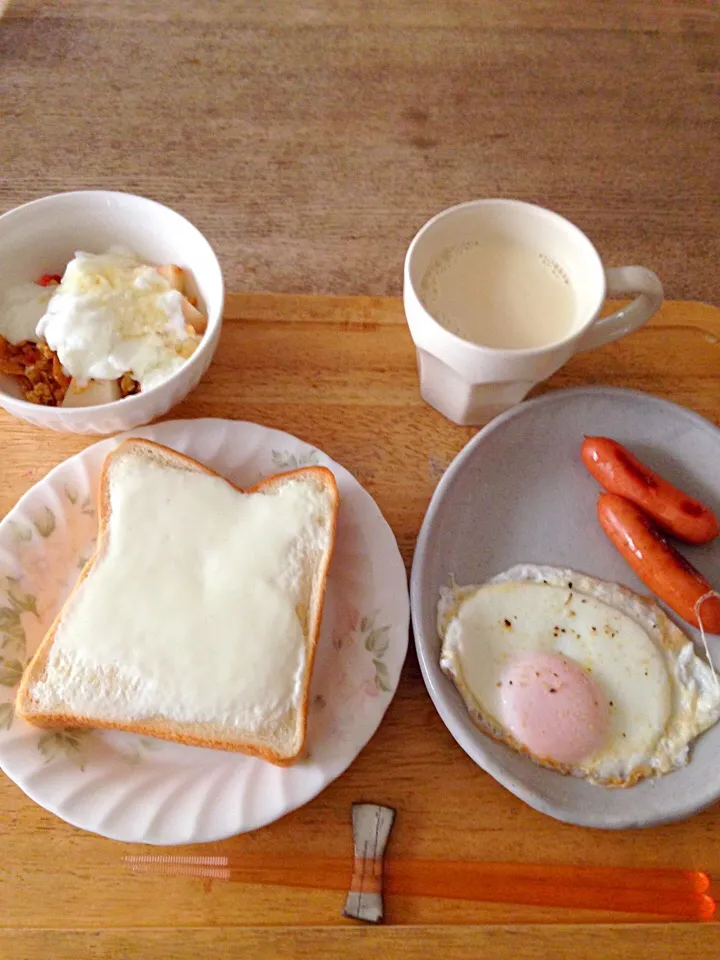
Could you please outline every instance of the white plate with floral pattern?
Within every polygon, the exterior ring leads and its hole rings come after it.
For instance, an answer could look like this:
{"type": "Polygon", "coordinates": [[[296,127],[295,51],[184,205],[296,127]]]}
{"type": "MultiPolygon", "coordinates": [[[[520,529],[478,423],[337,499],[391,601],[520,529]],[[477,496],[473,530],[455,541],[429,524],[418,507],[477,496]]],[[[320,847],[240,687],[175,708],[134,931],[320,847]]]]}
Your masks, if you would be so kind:
{"type": "Polygon", "coordinates": [[[265,476],[307,464],[323,464],[334,472],[341,498],[335,551],[329,575],[323,622],[311,687],[307,757],[287,769],[242,755],[180,745],[114,731],[40,731],[14,716],[12,702],[22,671],[70,591],[93,548],[96,531],[96,487],[102,460],[121,438],[101,441],[56,467],[21,499],[0,525],[0,766],[35,802],[74,825],[114,839],[161,844],[207,842],[262,827],[312,799],[349,766],[376,731],[396,689],[409,642],[409,608],[406,572],[394,535],[373,500],[348,471],[294,436],[250,423],[215,419],[168,422],[132,431],[195,458],[244,488],[265,476]]]}

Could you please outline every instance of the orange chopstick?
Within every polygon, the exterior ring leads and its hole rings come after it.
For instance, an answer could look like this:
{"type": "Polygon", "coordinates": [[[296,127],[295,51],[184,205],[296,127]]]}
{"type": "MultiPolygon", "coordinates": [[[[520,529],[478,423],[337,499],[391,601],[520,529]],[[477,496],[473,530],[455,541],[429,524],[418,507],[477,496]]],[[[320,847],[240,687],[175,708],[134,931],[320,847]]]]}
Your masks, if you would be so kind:
{"type": "MultiPolygon", "coordinates": [[[[507,863],[503,862],[487,863],[476,861],[388,860],[385,865],[387,880],[396,879],[406,887],[418,881],[427,890],[434,889],[441,883],[449,892],[444,895],[462,899],[463,890],[472,882],[481,882],[486,886],[528,881],[553,884],[559,886],[583,886],[616,890],[651,890],[673,894],[691,893],[702,894],[709,890],[710,882],[708,875],[699,871],[659,868],[642,868],[575,866],[548,864],[507,863]]],[[[429,892],[421,895],[441,896],[440,893],[429,892]]]]}
{"type": "MultiPolygon", "coordinates": [[[[425,897],[649,914],[677,919],[710,920],[715,913],[715,901],[706,893],[710,882],[708,876],[700,871],[507,863],[485,863],[477,861],[391,860],[385,862],[385,890],[390,895],[425,897]]],[[[237,858],[155,856],[125,857],[134,872],[202,877],[248,883],[306,888],[348,890],[352,863],[340,858],[303,858],[268,855],[237,858]]]]}
{"type": "Polygon", "coordinates": [[[480,869],[474,871],[475,863],[443,864],[442,870],[417,873],[406,870],[406,864],[399,861],[387,863],[385,890],[390,895],[429,896],[538,906],[643,913],[680,919],[710,920],[715,912],[715,901],[704,892],[710,884],[706,876],[678,870],[679,876],[672,876],[670,871],[625,870],[560,867],[539,867],[532,865],[479,864],[480,869]]]}

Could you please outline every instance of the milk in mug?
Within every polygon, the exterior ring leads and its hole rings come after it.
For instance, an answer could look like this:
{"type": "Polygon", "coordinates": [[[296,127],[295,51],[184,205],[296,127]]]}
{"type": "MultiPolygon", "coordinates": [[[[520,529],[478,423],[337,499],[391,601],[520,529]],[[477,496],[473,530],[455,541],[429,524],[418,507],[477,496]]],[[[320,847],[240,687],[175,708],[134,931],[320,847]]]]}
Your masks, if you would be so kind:
{"type": "Polygon", "coordinates": [[[488,230],[471,241],[452,246],[440,253],[430,265],[420,284],[420,297],[429,313],[446,329],[466,340],[481,346],[503,349],[534,349],[563,340],[572,332],[577,314],[575,294],[566,273],[552,258],[517,239],[488,230]]]}

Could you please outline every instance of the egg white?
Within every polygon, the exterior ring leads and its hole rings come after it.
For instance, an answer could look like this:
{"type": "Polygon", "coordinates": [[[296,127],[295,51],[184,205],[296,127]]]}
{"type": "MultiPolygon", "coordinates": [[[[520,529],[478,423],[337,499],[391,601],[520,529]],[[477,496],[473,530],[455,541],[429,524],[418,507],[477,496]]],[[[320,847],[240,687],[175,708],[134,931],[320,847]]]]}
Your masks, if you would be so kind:
{"type": "Polygon", "coordinates": [[[482,585],[443,588],[438,605],[438,629],[442,642],[440,667],[453,680],[476,724],[485,732],[545,766],[607,786],[629,786],[646,777],[662,775],[688,762],[690,742],[720,718],[720,688],[710,666],[697,656],[690,640],[652,599],[639,596],[628,588],[569,570],[527,564],[516,566],[482,585]],[[608,736],[600,750],[572,768],[545,757],[534,757],[505,729],[500,718],[500,674],[515,654],[532,651],[555,651],[570,658],[589,671],[610,703],[608,736]]]}

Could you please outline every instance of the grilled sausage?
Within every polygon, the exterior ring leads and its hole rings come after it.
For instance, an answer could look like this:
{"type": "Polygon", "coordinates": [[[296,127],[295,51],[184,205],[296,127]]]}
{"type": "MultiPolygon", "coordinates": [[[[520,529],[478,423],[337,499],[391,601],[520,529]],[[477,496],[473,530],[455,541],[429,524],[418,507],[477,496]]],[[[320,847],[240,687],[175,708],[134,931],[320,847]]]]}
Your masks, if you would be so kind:
{"type": "MultiPolygon", "coordinates": [[[[696,627],[700,625],[696,606],[700,598],[712,591],[711,585],[689,562],[656,531],[648,517],[632,502],[614,494],[604,493],[599,498],[597,508],[598,518],[607,536],[646,586],[651,590],[684,620],[696,627]]],[[[702,603],[700,610],[702,625],[707,633],[720,634],[720,596],[713,595],[702,603]]]]}
{"type": "Polygon", "coordinates": [[[663,531],[689,544],[706,544],[717,535],[720,529],[717,518],[707,506],[677,488],[646,466],[620,444],[611,439],[602,437],[586,437],[581,450],[582,462],[597,481],[610,493],[625,497],[643,509],[663,531]]]}

